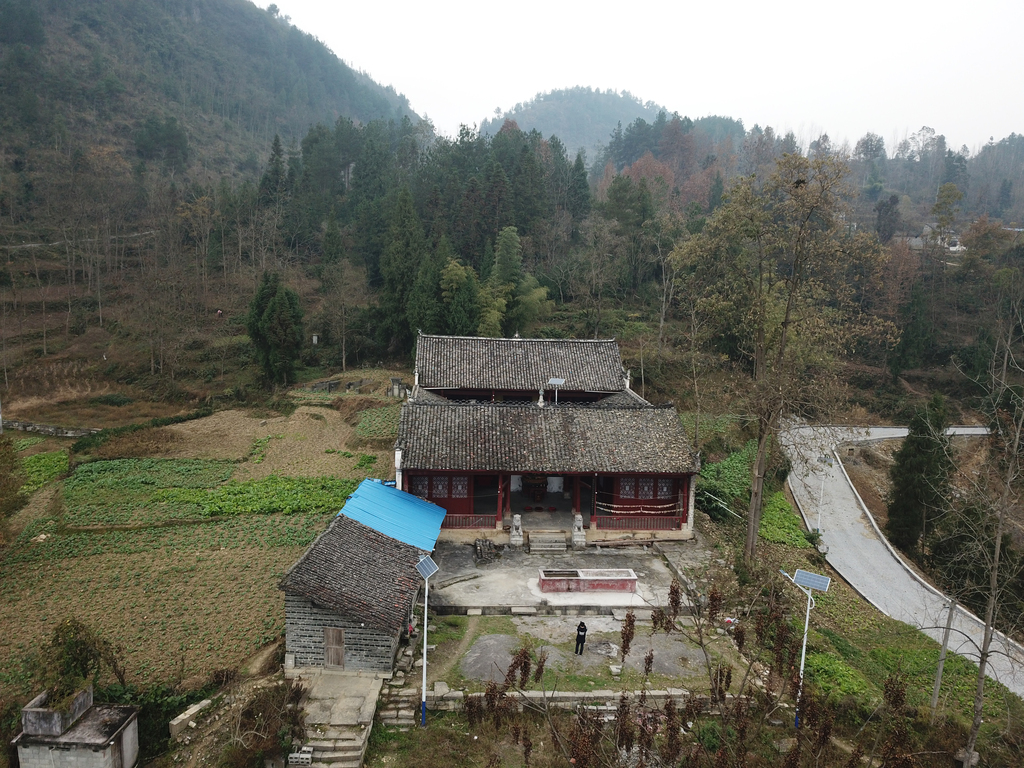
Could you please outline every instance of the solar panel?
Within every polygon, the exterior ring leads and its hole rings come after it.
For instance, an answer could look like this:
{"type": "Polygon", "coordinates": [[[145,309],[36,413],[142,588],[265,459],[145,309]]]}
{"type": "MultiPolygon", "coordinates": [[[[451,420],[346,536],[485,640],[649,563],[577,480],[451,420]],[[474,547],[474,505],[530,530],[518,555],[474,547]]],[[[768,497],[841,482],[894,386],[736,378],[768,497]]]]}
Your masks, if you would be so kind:
{"type": "Polygon", "coordinates": [[[430,556],[424,556],[417,564],[416,569],[425,580],[436,573],[439,569],[439,568],[430,556]]]}
{"type": "Polygon", "coordinates": [[[826,592],[830,584],[831,579],[828,577],[799,569],[797,569],[793,578],[794,583],[800,586],[826,592]]]}

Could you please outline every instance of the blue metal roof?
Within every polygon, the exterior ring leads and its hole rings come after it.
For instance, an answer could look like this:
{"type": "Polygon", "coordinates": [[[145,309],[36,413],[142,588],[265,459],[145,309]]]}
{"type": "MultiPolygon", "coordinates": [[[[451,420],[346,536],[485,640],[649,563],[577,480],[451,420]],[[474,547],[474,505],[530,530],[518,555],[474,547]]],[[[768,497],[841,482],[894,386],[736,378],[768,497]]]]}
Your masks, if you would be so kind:
{"type": "Polygon", "coordinates": [[[384,485],[381,481],[367,478],[360,484],[339,513],[364,525],[384,535],[427,552],[433,551],[446,512],[443,508],[396,488],[384,485]]]}

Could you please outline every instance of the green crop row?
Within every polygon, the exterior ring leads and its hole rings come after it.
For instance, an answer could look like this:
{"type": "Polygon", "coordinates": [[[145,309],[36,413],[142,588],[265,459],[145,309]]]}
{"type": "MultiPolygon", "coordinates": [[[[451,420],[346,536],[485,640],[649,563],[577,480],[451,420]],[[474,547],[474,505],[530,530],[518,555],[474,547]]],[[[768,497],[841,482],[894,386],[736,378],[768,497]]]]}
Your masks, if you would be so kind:
{"type": "Polygon", "coordinates": [[[266,514],[282,513],[287,514],[338,511],[358,484],[353,480],[326,477],[316,478],[299,478],[274,476],[241,482],[234,481],[209,490],[169,488],[154,493],[154,500],[176,505],[195,505],[207,516],[266,514]]]}
{"type": "Polygon", "coordinates": [[[393,438],[397,436],[398,426],[401,409],[401,403],[363,411],[355,430],[358,437],[373,439],[382,439],[393,438]]]}
{"type": "Polygon", "coordinates": [[[782,492],[778,492],[765,499],[759,530],[760,537],[768,541],[785,544],[800,548],[812,547],[807,538],[801,521],[787,500],[782,492]]]}
{"type": "Polygon", "coordinates": [[[18,587],[12,569],[20,563],[37,563],[59,561],[71,558],[116,554],[132,554],[160,550],[176,550],[195,556],[198,552],[248,548],[263,549],[292,546],[308,546],[323,528],[324,518],[320,515],[284,515],[264,517],[240,517],[233,519],[188,525],[129,530],[77,532],[61,531],[54,520],[38,520],[26,527],[11,546],[0,567],[0,599],[18,587]],[[39,534],[46,534],[46,539],[39,541],[39,534]]]}
{"type": "Polygon", "coordinates": [[[198,505],[171,505],[154,498],[157,491],[170,488],[199,489],[215,487],[228,479],[234,467],[231,462],[193,459],[123,459],[82,464],[64,484],[64,495],[66,506],[65,522],[69,525],[149,524],[172,519],[186,519],[204,516],[198,505]]]}
{"type": "Polygon", "coordinates": [[[68,471],[68,453],[63,450],[41,453],[25,458],[22,462],[22,468],[26,479],[22,489],[23,493],[30,494],[42,487],[47,483],[59,477],[68,471]]]}
{"type": "Polygon", "coordinates": [[[14,441],[14,447],[16,452],[21,452],[29,448],[44,442],[45,438],[37,436],[33,436],[24,438],[14,441]]]}

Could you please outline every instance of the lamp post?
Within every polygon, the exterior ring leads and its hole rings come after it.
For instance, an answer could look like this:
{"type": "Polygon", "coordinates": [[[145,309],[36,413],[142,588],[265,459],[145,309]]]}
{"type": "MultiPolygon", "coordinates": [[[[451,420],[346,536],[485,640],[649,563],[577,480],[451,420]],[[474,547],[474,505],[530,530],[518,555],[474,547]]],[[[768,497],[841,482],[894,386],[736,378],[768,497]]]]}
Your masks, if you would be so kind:
{"type": "Polygon", "coordinates": [[[558,389],[566,383],[565,379],[561,378],[553,378],[548,379],[547,385],[555,388],[555,405],[559,404],[558,403],[558,389]]]}
{"type": "Polygon", "coordinates": [[[814,605],[812,590],[816,589],[823,592],[827,592],[831,579],[825,576],[798,569],[792,577],[784,571],[779,571],[806,594],[808,599],[805,617],[805,624],[799,674],[799,683],[795,714],[795,727],[799,729],[800,721],[799,711],[802,695],[802,691],[810,610],[814,605]]]}
{"type": "Polygon", "coordinates": [[[429,577],[435,574],[440,569],[429,555],[423,555],[415,568],[424,580],[424,604],[423,627],[423,652],[422,659],[423,663],[422,682],[421,717],[421,727],[425,727],[427,663],[427,638],[429,577]]]}
{"type": "MultiPolygon", "coordinates": [[[[827,469],[822,469],[821,480],[819,495],[819,502],[817,512],[817,532],[820,536],[821,530],[821,512],[823,504],[823,493],[827,469]]],[[[818,458],[819,463],[825,464],[830,469],[833,465],[833,459],[831,455],[823,455],[818,458]]]]}

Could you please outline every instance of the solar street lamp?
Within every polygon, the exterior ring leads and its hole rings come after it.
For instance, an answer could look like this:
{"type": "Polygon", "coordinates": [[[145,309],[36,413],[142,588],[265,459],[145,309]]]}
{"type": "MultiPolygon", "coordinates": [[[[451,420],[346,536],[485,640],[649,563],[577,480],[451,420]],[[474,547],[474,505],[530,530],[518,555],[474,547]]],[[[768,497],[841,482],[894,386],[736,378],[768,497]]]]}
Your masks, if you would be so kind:
{"type": "Polygon", "coordinates": [[[563,378],[551,378],[547,381],[548,386],[554,387],[555,391],[555,406],[558,402],[558,391],[559,387],[564,386],[567,381],[563,378]]]}
{"type": "Polygon", "coordinates": [[[424,579],[424,604],[423,627],[423,652],[422,659],[423,663],[422,682],[421,717],[421,727],[425,727],[426,699],[427,659],[427,638],[429,578],[437,572],[439,568],[429,555],[424,555],[416,565],[416,570],[424,579]]]}
{"type": "Polygon", "coordinates": [[[799,729],[800,721],[799,710],[801,701],[809,620],[809,613],[814,604],[812,591],[816,589],[826,593],[831,581],[829,577],[798,569],[792,577],[784,571],[779,571],[799,588],[806,593],[808,600],[805,618],[805,624],[799,675],[799,683],[795,716],[795,727],[799,729]]]}

